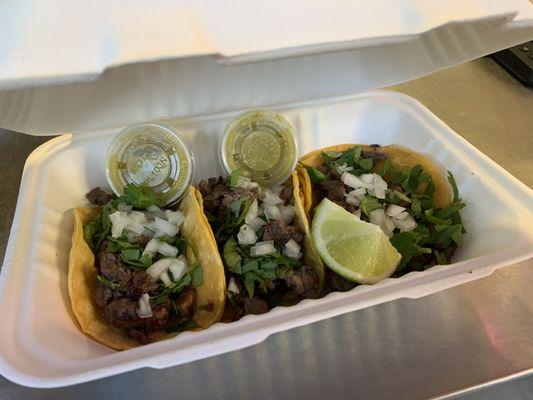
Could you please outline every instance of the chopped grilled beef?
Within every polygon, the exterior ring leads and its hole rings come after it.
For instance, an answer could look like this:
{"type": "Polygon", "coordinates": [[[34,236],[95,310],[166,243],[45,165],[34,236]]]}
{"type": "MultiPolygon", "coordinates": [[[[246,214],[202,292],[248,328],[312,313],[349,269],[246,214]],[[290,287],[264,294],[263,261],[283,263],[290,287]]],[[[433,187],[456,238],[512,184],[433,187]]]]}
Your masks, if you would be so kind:
{"type": "Polygon", "coordinates": [[[326,282],[326,287],[328,291],[335,291],[344,292],[350,290],[358,285],[353,282],[349,281],[332,271],[327,271],[326,282]]]}
{"type": "Polygon", "coordinates": [[[346,191],[344,183],[340,180],[327,180],[320,183],[320,187],[324,193],[324,196],[333,201],[345,201],[345,195],[346,191]]]}
{"type": "Polygon", "coordinates": [[[97,255],[97,260],[96,267],[104,277],[117,284],[122,288],[125,289],[130,286],[133,273],[132,269],[128,269],[119,254],[110,253],[106,248],[106,242],[103,242],[97,255]]]}
{"type": "Polygon", "coordinates": [[[226,179],[222,177],[216,178],[210,178],[206,181],[207,180],[200,181],[199,188],[201,193],[203,197],[203,202],[205,210],[211,214],[218,215],[218,212],[222,198],[226,194],[230,191],[226,183],[226,179]]]}
{"type": "Polygon", "coordinates": [[[137,237],[137,242],[139,245],[140,246],[144,248],[151,239],[149,236],[143,235],[142,234],[137,237]]]}
{"type": "Polygon", "coordinates": [[[105,285],[98,282],[95,295],[95,300],[96,302],[99,307],[104,307],[113,297],[113,290],[105,285]]]}
{"type": "Polygon", "coordinates": [[[132,271],[133,273],[131,281],[131,285],[127,289],[127,291],[130,296],[136,297],[140,297],[142,294],[147,293],[151,294],[157,291],[159,287],[159,284],[153,280],[153,278],[144,271],[132,271]]]}
{"type": "Polygon", "coordinates": [[[124,297],[113,301],[104,306],[103,311],[103,315],[106,321],[110,322],[113,325],[120,328],[130,328],[141,325],[144,321],[137,314],[136,309],[139,303],[133,299],[124,297]]]}
{"type": "Polygon", "coordinates": [[[371,150],[362,151],[361,156],[363,158],[368,158],[376,160],[384,160],[388,158],[388,154],[381,152],[377,149],[373,149],[371,150]]]}
{"type": "Polygon", "coordinates": [[[112,196],[103,190],[99,187],[95,187],[90,191],[86,194],[86,198],[93,204],[98,206],[102,206],[106,204],[111,200],[112,196]]]}
{"type": "Polygon", "coordinates": [[[185,289],[174,303],[180,315],[183,320],[179,322],[183,322],[192,318],[194,312],[194,308],[196,303],[196,290],[191,287],[185,289]]]}
{"type": "Polygon", "coordinates": [[[287,186],[283,188],[279,195],[280,198],[287,204],[292,204],[294,203],[293,190],[293,186],[287,186]]]}
{"type": "MultiPolygon", "coordinates": [[[[318,194],[319,199],[327,198],[345,209],[349,212],[352,213],[358,209],[355,205],[346,202],[346,196],[345,198],[346,189],[344,184],[338,176],[337,178],[325,181],[320,184],[318,194]]],[[[338,175],[337,172],[333,172],[338,175]]],[[[334,174],[332,172],[330,175],[334,174]]]]}
{"type": "Polygon", "coordinates": [[[317,276],[316,275],[310,266],[305,265],[298,269],[288,270],[284,277],[285,280],[288,286],[293,289],[296,294],[304,298],[317,298],[318,294],[318,289],[319,285],[317,276]]]}
{"type": "Polygon", "coordinates": [[[244,197],[249,197],[252,199],[259,199],[259,193],[255,190],[248,189],[246,188],[238,187],[224,194],[220,204],[218,215],[221,216],[226,216],[228,207],[234,202],[244,197]]]}
{"type": "Polygon", "coordinates": [[[96,264],[98,272],[113,283],[118,284],[119,288],[113,289],[98,281],[95,296],[96,303],[101,308],[104,319],[117,328],[125,329],[128,335],[142,343],[146,343],[155,340],[163,335],[166,329],[191,319],[194,312],[196,300],[196,290],[191,287],[185,289],[176,300],[169,299],[161,304],[151,303],[153,316],[148,318],[141,318],[137,315],[138,299],[143,293],[155,294],[159,288],[159,284],[153,280],[145,271],[136,271],[128,268],[119,254],[110,253],[107,249],[107,243],[103,242],[96,256],[96,264]]]}
{"type": "Polygon", "coordinates": [[[284,243],[288,242],[290,239],[294,239],[297,243],[302,243],[304,237],[303,233],[298,230],[295,226],[288,225],[284,222],[279,220],[269,220],[265,226],[265,228],[262,239],[264,241],[272,240],[284,243]]]}
{"type": "Polygon", "coordinates": [[[245,314],[263,314],[269,311],[269,308],[267,302],[257,297],[252,298],[246,297],[244,301],[244,310],[245,314]]]}

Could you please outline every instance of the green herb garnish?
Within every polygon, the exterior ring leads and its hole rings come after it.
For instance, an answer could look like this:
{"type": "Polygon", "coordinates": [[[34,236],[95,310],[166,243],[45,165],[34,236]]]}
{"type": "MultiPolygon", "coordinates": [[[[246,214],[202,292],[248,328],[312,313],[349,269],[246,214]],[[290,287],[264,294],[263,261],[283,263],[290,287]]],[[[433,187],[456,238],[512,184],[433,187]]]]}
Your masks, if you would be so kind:
{"type": "Polygon", "coordinates": [[[114,282],[108,279],[102,275],[98,274],[97,276],[97,280],[106,286],[113,290],[120,288],[120,284],[114,282]]]}

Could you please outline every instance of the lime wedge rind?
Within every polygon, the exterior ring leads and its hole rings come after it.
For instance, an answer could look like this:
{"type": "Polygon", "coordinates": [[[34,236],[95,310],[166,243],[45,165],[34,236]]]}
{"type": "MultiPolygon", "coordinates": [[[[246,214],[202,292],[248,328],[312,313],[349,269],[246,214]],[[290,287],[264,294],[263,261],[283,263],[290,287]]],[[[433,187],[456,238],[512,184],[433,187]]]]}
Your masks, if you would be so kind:
{"type": "Polygon", "coordinates": [[[341,207],[325,198],[316,209],[312,225],[312,238],[316,249],[328,267],[346,279],[355,282],[363,284],[372,284],[391,276],[396,269],[401,257],[388,238],[378,226],[362,221],[341,207]]]}

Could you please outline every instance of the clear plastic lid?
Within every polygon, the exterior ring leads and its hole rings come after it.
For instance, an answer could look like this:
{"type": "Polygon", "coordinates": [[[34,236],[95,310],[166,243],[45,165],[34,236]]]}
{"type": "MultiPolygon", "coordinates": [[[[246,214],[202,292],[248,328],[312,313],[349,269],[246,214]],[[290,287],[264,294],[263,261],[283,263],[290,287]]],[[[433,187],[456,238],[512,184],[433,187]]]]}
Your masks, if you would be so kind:
{"type": "Polygon", "coordinates": [[[264,186],[272,186],[283,182],[289,177],[296,165],[298,157],[298,149],[294,129],[283,116],[268,110],[254,110],[241,115],[227,126],[220,144],[219,153],[221,163],[228,174],[237,169],[244,175],[252,178],[264,186]]]}
{"type": "Polygon", "coordinates": [[[194,158],[179,136],[179,132],[167,125],[157,123],[143,123],[130,126],[121,131],[113,140],[108,150],[107,157],[107,178],[112,188],[117,195],[121,195],[125,186],[130,183],[140,186],[149,187],[157,193],[164,204],[169,205],[178,202],[183,196],[193,180],[194,172],[194,158]]]}

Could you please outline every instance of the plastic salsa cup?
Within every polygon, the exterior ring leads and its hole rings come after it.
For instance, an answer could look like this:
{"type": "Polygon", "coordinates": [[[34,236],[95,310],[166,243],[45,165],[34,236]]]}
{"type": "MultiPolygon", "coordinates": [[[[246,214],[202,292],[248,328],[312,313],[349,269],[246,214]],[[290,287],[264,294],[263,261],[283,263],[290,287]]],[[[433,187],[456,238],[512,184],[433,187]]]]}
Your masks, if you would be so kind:
{"type": "Polygon", "coordinates": [[[154,123],[143,123],[127,127],[117,134],[108,148],[107,157],[107,178],[113,190],[117,195],[121,195],[125,186],[130,183],[150,188],[156,192],[165,205],[171,205],[179,201],[185,194],[193,179],[194,171],[194,160],[192,155],[181,139],[178,132],[171,127],[164,124],[154,123]]]}
{"type": "Polygon", "coordinates": [[[278,114],[268,110],[254,110],[241,115],[229,124],[226,128],[219,147],[219,153],[221,164],[228,174],[235,170],[239,170],[242,175],[250,177],[264,186],[268,187],[282,183],[289,177],[296,165],[298,157],[298,149],[294,129],[285,118],[278,114]]]}

